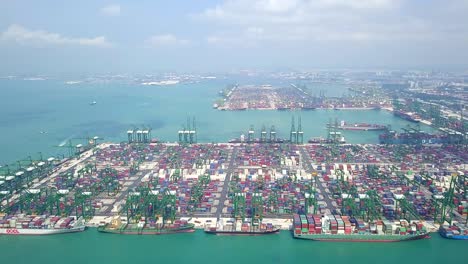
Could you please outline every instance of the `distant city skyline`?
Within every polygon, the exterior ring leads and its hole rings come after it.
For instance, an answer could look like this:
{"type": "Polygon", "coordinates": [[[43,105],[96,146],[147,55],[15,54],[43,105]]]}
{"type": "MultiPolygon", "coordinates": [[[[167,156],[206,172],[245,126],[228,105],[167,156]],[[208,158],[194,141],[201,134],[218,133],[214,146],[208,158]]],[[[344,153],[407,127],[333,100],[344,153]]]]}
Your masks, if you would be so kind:
{"type": "Polygon", "coordinates": [[[18,0],[0,2],[0,59],[0,74],[70,74],[162,72],[219,72],[244,69],[256,69],[275,70],[283,69],[352,68],[461,70],[468,69],[468,1],[462,0],[261,0],[133,1],[33,1],[18,0]]]}

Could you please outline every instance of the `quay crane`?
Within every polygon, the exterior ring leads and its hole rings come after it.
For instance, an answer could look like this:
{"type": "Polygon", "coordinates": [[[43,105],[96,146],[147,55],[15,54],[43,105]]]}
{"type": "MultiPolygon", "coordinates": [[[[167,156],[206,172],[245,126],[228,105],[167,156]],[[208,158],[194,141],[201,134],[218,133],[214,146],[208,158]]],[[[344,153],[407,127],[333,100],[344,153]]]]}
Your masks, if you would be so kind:
{"type": "Polygon", "coordinates": [[[237,220],[241,220],[243,222],[245,219],[246,199],[246,194],[241,192],[237,192],[233,194],[233,216],[237,222],[237,220]]]}
{"type": "Polygon", "coordinates": [[[364,194],[359,194],[360,204],[361,217],[365,220],[369,222],[371,222],[375,220],[381,219],[380,208],[382,208],[382,204],[381,203],[378,195],[376,191],[374,190],[369,190],[364,194]],[[362,206],[361,207],[363,199],[364,201],[364,206],[362,206]]]}
{"type": "Polygon", "coordinates": [[[118,191],[119,191],[121,187],[117,177],[118,175],[118,171],[110,167],[106,167],[99,172],[99,178],[101,179],[102,187],[107,191],[107,195],[116,195],[118,191]]]}
{"type": "Polygon", "coordinates": [[[95,208],[93,207],[92,200],[92,194],[93,194],[89,189],[77,188],[75,191],[74,199],[74,203],[76,216],[81,216],[85,219],[90,219],[94,216],[95,212],[95,208]]]}
{"type": "Polygon", "coordinates": [[[293,144],[297,142],[297,130],[295,128],[295,120],[293,115],[291,122],[290,138],[290,142],[293,144]]]}
{"type": "Polygon", "coordinates": [[[305,201],[305,214],[316,214],[317,212],[317,206],[316,187],[317,181],[316,183],[317,172],[313,171],[315,172],[312,172],[312,179],[311,184],[306,186],[306,189],[304,193],[305,201]],[[310,208],[314,208],[311,211],[310,208]]]}
{"type": "Polygon", "coordinates": [[[257,192],[253,193],[252,192],[251,208],[250,212],[251,224],[251,228],[254,228],[254,226],[258,226],[262,223],[263,217],[263,202],[262,193],[257,192]]]}
{"type": "Polygon", "coordinates": [[[186,121],[186,125],[182,125],[182,130],[178,130],[178,140],[179,144],[196,144],[197,142],[197,131],[195,117],[194,118],[193,116],[191,121],[189,116],[186,121]]]}

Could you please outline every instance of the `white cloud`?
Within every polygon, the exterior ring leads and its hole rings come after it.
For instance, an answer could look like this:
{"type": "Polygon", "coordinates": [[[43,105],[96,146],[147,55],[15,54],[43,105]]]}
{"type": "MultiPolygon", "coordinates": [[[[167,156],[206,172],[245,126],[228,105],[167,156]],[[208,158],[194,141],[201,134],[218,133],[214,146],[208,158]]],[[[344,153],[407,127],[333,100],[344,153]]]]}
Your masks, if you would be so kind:
{"type": "Polygon", "coordinates": [[[106,6],[101,9],[101,13],[108,16],[119,16],[121,11],[121,9],[120,5],[116,4],[114,4],[106,6]]]}
{"type": "Polygon", "coordinates": [[[185,39],[180,39],[175,36],[176,35],[170,34],[164,34],[162,35],[155,35],[150,37],[146,40],[146,44],[149,46],[153,47],[170,46],[174,46],[185,45],[189,43],[189,41],[185,39]]]}
{"type": "MultiPolygon", "coordinates": [[[[245,41],[257,42],[266,41],[275,41],[274,43],[293,41],[301,41],[340,42],[344,41],[361,42],[384,41],[392,40],[401,41],[408,41],[426,39],[438,39],[457,38],[451,29],[452,24],[460,26],[460,22],[446,23],[448,17],[444,19],[435,19],[428,14],[408,15],[408,8],[415,8],[409,0],[268,0],[224,0],[221,4],[206,9],[200,13],[193,16],[197,20],[217,25],[217,33],[207,38],[207,43],[225,43],[237,38],[239,43],[245,41]]],[[[432,16],[441,16],[441,13],[436,13],[432,16]]],[[[458,21],[466,21],[466,18],[462,18],[458,21]]]]}
{"type": "Polygon", "coordinates": [[[7,30],[2,33],[0,39],[7,41],[13,41],[23,45],[79,45],[83,46],[106,47],[110,47],[111,43],[108,42],[104,36],[100,36],[93,38],[70,38],[62,36],[57,33],[53,33],[41,30],[31,30],[19,25],[13,24],[8,27],[7,30]]]}

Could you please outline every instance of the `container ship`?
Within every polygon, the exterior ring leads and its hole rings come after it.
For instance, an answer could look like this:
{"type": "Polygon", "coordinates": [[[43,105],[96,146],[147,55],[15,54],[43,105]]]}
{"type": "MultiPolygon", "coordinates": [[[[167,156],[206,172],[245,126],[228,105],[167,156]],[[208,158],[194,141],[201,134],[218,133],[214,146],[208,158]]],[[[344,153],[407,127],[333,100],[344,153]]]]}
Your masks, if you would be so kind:
{"type": "Polygon", "coordinates": [[[220,221],[217,222],[216,227],[206,226],[204,230],[207,234],[222,235],[246,235],[250,236],[263,235],[274,234],[279,232],[280,228],[272,225],[271,223],[266,223],[268,224],[262,223],[254,224],[246,222],[242,223],[238,223],[231,221],[227,221],[224,225],[221,219],[220,221]]]}
{"type": "Polygon", "coordinates": [[[7,216],[0,220],[0,235],[47,235],[68,233],[84,231],[86,227],[84,219],[80,218],[76,219],[72,217],[44,216],[16,215],[12,216],[7,216]]]}
{"type": "Polygon", "coordinates": [[[334,215],[326,215],[322,217],[321,215],[301,215],[295,214],[293,217],[293,234],[294,238],[321,241],[354,242],[396,242],[421,239],[429,237],[428,233],[422,223],[409,223],[405,220],[400,220],[398,223],[385,221],[379,221],[375,223],[366,223],[353,217],[334,215]]]}
{"type": "Polygon", "coordinates": [[[399,112],[398,110],[393,112],[394,114],[394,115],[409,121],[412,122],[418,123],[421,121],[421,117],[416,113],[400,111],[399,112]]]}
{"type": "Polygon", "coordinates": [[[448,239],[461,240],[468,240],[468,227],[465,225],[458,224],[456,225],[441,225],[439,229],[439,234],[443,237],[448,239]]]}
{"type": "Polygon", "coordinates": [[[110,223],[106,224],[102,224],[96,229],[100,232],[107,233],[119,234],[144,235],[159,235],[164,234],[185,233],[194,232],[194,224],[191,224],[184,220],[176,220],[171,224],[155,223],[157,222],[151,220],[147,222],[143,219],[136,224],[132,224],[124,222],[119,217],[113,219],[110,223]]]}
{"type": "Polygon", "coordinates": [[[343,130],[348,130],[367,131],[384,131],[388,129],[388,127],[384,125],[374,124],[363,123],[359,123],[349,124],[344,121],[341,121],[339,125],[327,125],[331,128],[343,130]]]}

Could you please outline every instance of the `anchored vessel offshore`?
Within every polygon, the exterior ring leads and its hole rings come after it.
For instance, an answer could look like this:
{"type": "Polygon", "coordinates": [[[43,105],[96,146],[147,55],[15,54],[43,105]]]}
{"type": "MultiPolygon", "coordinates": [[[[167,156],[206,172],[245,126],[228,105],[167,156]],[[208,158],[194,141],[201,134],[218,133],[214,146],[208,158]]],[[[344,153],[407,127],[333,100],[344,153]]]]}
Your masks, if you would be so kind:
{"type": "Polygon", "coordinates": [[[422,223],[409,223],[405,220],[400,220],[399,223],[387,222],[366,223],[360,220],[351,217],[336,215],[326,215],[323,217],[319,215],[299,215],[295,214],[293,217],[293,237],[299,239],[306,239],[320,241],[364,242],[395,242],[411,240],[416,240],[429,237],[428,233],[422,223]]]}

